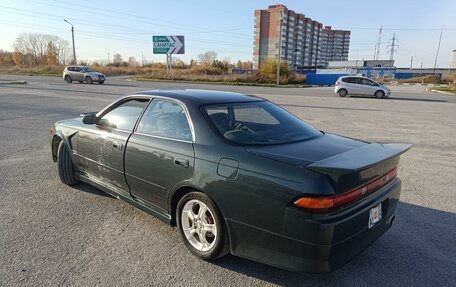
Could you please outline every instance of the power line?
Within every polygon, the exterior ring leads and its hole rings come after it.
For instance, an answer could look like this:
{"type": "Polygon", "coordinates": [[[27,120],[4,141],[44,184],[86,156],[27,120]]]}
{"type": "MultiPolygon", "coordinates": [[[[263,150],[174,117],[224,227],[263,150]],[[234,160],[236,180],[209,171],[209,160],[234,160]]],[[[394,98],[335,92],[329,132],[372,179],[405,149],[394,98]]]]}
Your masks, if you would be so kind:
{"type": "MultiPolygon", "coordinates": [[[[195,26],[186,24],[169,21],[155,18],[147,17],[130,13],[120,12],[108,9],[79,4],[74,4],[63,1],[53,0],[55,2],[62,3],[60,4],[75,6],[79,7],[83,7],[100,11],[105,11],[109,13],[127,16],[134,19],[127,19],[131,21],[136,21],[138,22],[137,18],[145,19],[149,21],[153,21],[163,25],[163,23],[167,23],[170,25],[176,26],[180,29],[188,30],[193,31],[196,29],[201,30],[196,32],[208,33],[209,32],[214,33],[212,32],[218,33],[218,32],[235,35],[242,36],[247,36],[243,34],[231,33],[227,31],[211,31],[204,27],[195,26]],[[189,27],[195,29],[181,28],[184,26],[189,27]]],[[[97,13],[90,11],[83,11],[86,12],[103,15],[101,13],[97,13]]],[[[56,6],[52,5],[46,4],[41,2],[41,4],[51,6],[56,6]]],[[[39,2],[37,1],[26,0],[32,2],[39,2]]],[[[69,9],[64,7],[62,8],[69,9]]],[[[75,10],[77,9],[71,8],[75,10]]],[[[110,17],[112,16],[107,15],[110,17]]],[[[245,28],[240,28],[243,29],[245,28]]]]}
{"type": "MultiPolygon", "coordinates": [[[[228,45],[232,46],[239,47],[251,48],[251,46],[238,44],[230,42],[208,39],[189,37],[187,35],[187,40],[197,40],[200,42],[204,42],[211,43],[215,45],[228,45]]],[[[54,15],[45,13],[35,12],[34,11],[35,14],[46,15],[50,17],[55,17],[56,19],[52,19],[45,17],[35,16],[33,17],[59,22],[61,21],[61,16],[54,15]]],[[[90,33],[96,35],[96,34],[100,35],[113,34],[115,33],[107,32],[99,33],[95,33],[92,31],[85,31],[85,32],[90,33]]],[[[128,37],[120,36],[115,36],[118,38],[137,40],[139,39],[137,39],[128,37]]],[[[149,35],[154,34],[152,33],[157,31],[150,31],[146,33],[143,34],[145,35],[149,35]]],[[[17,12],[14,12],[14,14],[25,15],[23,16],[27,16],[29,15],[17,12]]],[[[27,25],[27,23],[23,23],[10,21],[13,23],[18,23],[23,25],[27,25]]],[[[33,24],[32,27],[37,26],[45,27],[47,26],[33,24]]],[[[80,21],[76,19],[75,23],[85,23],[82,21],[80,21]]],[[[84,31],[85,30],[81,30],[77,32],[84,32],[84,31]]],[[[90,24],[93,26],[99,26],[101,25],[96,25],[90,24]]],[[[26,13],[31,13],[33,12],[26,11],[26,13]]],[[[0,7],[4,8],[6,7],[1,6],[0,7]]],[[[124,26],[118,26],[121,27],[126,27],[124,26]]],[[[130,33],[125,33],[128,34],[130,33]]]]}
{"type": "MultiPolygon", "coordinates": [[[[78,35],[82,36],[86,36],[106,39],[110,39],[128,42],[132,42],[137,43],[150,45],[150,41],[143,40],[131,38],[119,37],[111,37],[101,34],[94,33],[86,31],[78,31],[78,35]]],[[[243,54],[247,55],[247,54],[251,55],[251,52],[247,52],[236,50],[214,49],[213,50],[221,52],[225,52],[243,54]]],[[[200,51],[206,49],[207,51],[207,47],[195,46],[192,45],[191,47],[186,47],[186,49],[191,50],[198,50],[200,51]]],[[[18,25],[16,24],[4,23],[4,25],[23,27],[27,28],[36,26],[38,25],[18,25]]],[[[50,29],[48,30],[51,31],[57,31],[61,34],[67,34],[60,30],[50,29]]],[[[6,21],[0,20],[0,22],[4,22],[6,21]]],[[[45,29],[39,28],[42,30],[47,30],[45,29]]]]}

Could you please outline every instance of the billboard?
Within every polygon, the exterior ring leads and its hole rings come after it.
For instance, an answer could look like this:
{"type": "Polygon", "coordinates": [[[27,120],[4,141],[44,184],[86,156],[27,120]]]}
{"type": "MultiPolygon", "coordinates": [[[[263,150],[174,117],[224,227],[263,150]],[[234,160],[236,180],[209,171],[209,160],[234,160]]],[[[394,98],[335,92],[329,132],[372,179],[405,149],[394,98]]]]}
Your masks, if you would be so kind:
{"type": "Polygon", "coordinates": [[[153,53],[156,54],[185,54],[185,41],[184,36],[154,36],[152,37],[153,43],[153,53]]]}

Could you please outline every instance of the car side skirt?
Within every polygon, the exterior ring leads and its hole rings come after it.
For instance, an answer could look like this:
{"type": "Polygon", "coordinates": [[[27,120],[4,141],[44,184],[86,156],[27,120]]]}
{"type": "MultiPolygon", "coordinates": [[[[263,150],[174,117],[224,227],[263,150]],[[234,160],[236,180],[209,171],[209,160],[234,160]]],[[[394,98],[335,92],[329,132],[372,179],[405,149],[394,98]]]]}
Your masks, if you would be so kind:
{"type": "Polygon", "coordinates": [[[115,187],[109,186],[105,183],[88,175],[81,173],[76,173],[74,177],[79,180],[95,187],[118,199],[120,199],[148,213],[154,216],[165,223],[171,226],[171,216],[167,213],[159,208],[138,200],[137,200],[127,193],[127,192],[119,190],[115,187]]]}

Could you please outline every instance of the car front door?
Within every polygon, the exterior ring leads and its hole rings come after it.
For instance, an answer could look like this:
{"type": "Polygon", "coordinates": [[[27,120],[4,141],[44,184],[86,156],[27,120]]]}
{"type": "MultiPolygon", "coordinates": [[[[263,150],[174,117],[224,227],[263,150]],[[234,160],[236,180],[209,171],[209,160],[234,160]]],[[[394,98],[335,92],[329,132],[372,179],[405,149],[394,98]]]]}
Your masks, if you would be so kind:
{"type": "Polygon", "coordinates": [[[136,130],[131,136],[128,142],[125,153],[125,174],[132,196],[167,211],[169,194],[178,183],[192,178],[194,167],[194,158],[193,135],[190,118],[183,104],[166,99],[156,98],[150,104],[141,118],[136,130]]]}
{"type": "Polygon", "coordinates": [[[135,98],[127,99],[117,104],[112,108],[102,114],[95,124],[85,126],[79,133],[77,144],[77,163],[82,169],[86,173],[102,183],[121,190],[129,195],[128,187],[125,180],[123,156],[127,142],[140,115],[150,100],[147,98],[135,98]]]}
{"type": "Polygon", "coordinates": [[[365,78],[361,79],[360,78],[362,85],[362,94],[367,95],[374,95],[375,91],[377,90],[376,88],[376,84],[372,81],[368,79],[363,79],[365,78]]]}

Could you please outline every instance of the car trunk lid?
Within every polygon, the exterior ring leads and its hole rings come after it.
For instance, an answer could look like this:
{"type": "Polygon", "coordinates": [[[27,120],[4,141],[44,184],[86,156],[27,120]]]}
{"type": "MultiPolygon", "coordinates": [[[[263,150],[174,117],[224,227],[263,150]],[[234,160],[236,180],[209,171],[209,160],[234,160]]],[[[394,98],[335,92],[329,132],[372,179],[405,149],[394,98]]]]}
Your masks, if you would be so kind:
{"type": "Polygon", "coordinates": [[[246,146],[247,151],[256,155],[293,165],[303,167],[318,173],[326,175],[329,177],[334,188],[335,193],[342,193],[363,185],[373,181],[388,173],[395,168],[399,160],[399,156],[412,147],[408,144],[388,144],[368,143],[348,138],[330,134],[325,134],[319,137],[305,141],[293,143],[277,145],[253,146],[246,146]]]}

